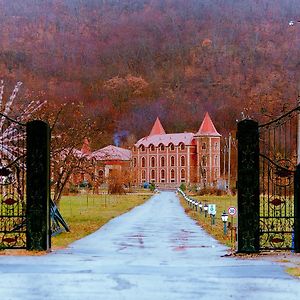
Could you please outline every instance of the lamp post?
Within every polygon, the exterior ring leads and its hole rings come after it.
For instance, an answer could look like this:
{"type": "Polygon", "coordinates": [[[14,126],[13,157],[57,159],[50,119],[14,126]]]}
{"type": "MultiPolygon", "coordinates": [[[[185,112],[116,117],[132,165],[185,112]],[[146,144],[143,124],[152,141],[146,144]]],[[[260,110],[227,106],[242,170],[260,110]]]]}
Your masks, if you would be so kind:
{"type": "Polygon", "coordinates": [[[199,209],[201,215],[203,207],[202,202],[199,203],[199,204],[199,209]]]}
{"type": "Polygon", "coordinates": [[[207,217],[208,207],[209,206],[205,203],[204,207],[205,219],[207,217]]]}
{"type": "Polygon", "coordinates": [[[226,235],[227,233],[227,228],[228,214],[224,211],[226,210],[224,210],[221,216],[221,218],[223,222],[223,234],[226,235]]]}

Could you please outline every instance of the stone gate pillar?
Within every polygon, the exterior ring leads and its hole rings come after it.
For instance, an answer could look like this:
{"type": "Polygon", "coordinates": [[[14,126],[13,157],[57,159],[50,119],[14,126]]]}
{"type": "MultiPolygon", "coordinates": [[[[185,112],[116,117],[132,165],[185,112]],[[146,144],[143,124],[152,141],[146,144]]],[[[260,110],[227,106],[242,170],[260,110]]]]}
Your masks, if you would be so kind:
{"type": "Polygon", "coordinates": [[[26,222],[27,232],[26,237],[28,250],[48,250],[50,247],[50,215],[49,211],[50,193],[50,132],[49,125],[42,121],[36,120],[27,123],[27,137],[26,178],[27,183],[26,194],[26,200],[27,204],[26,211],[26,222]]]}
{"type": "Polygon", "coordinates": [[[245,253],[253,253],[259,251],[259,233],[260,235],[259,226],[259,138],[258,123],[252,120],[247,119],[239,122],[237,127],[238,151],[238,180],[237,184],[238,194],[238,252],[245,253]]]}

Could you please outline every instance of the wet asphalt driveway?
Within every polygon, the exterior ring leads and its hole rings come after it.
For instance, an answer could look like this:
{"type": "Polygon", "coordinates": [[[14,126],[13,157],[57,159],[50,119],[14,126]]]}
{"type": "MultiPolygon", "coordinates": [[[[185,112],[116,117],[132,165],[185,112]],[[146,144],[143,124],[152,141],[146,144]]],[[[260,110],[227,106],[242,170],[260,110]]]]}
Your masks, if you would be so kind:
{"type": "Polygon", "coordinates": [[[266,261],[252,260],[241,260],[229,257],[222,257],[226,252],[226,248],[210,237],[185,214],[174,192],[163,192],[154,196],[145,204],[134,209],[130,212],[113,220],[91,235],[72,244],[69,249],[57,251],[41,257],[22,257],[0,256],[0,300],[15,299],[31,300],[36,299],[143,299],[155,300],[160,299],[258,299],[262,300],[289,299],[300,299],[300,280],[295,279],[286,274],[280,265],[266,261]]]}

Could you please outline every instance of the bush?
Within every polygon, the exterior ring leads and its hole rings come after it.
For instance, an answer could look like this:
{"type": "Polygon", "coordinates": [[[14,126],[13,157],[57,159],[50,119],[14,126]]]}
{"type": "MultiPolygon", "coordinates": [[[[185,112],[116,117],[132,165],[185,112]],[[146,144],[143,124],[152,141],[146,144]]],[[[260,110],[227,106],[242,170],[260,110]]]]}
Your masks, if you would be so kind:
{"type": "Polygon", "coordinates": [[[226,191],[219,189],[218,189],[214,187],[207,187],[200,189],[197,194],[200,196],[207,195],[212,195],[221,196],[226,194],[226,191]]]}
{"type": "Polygon", "coordinates": [[[186,185],[183,183],[182,182],[179,188],[183,191],[187,190],[186,189],[186,185]]]}
{"type": "Polygon", "coordinates": [[[151,192],[152,190],[152,193],[155,189],[155,184],[154,183],[150,183],[149,188],[151,192]]]}

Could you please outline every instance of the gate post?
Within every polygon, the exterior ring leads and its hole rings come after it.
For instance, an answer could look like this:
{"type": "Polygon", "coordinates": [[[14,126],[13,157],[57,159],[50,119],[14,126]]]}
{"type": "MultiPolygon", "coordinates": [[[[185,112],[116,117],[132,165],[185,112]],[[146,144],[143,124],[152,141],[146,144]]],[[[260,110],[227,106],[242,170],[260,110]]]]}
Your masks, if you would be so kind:
{"type": "Polygon", "coordinates": [[[50,130],[48,124],[39,120],[35,120],[27,123],[27,156],[26,161],[27,169],[26,173],[27,187],[26,191],[27,205],[26,213],[27,215],[27,234],[26,232],[27,246],[27,250],[49,250],[50,246],[50,215],[49,211],[50,191],[50,130]]]}
{"type": "Polygon", "coordinates": [[[296,253],[300,253],[300,201],[300,164],[298,164],[296,168],[296,170],[294,180],[294,228],[294,250],[296,253]]]}
{"type": "Polygon", "coordinates": [[[259,225],[259,138],[258,123],[252,120],[245,119],[247,120],[240,121],[237,126],[238,152],[238,180],[237,184],[238,194],[238,252],[245,253],[253,253],[259,251],[259,238],[260,234],[259,225]]]}

